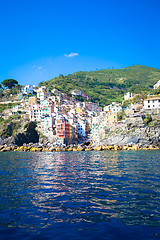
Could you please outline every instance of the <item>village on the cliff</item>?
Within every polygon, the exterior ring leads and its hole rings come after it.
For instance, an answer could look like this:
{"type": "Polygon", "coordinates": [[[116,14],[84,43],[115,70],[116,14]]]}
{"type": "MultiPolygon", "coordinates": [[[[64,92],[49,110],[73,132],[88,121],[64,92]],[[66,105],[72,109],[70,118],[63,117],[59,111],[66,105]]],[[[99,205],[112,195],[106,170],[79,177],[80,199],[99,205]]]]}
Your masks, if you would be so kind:
{"type": "MultiPolygon", "coordinates": [[[[74,143],[74,142],[81,143],[85,141],[92,141],[92,145],[101,145],[109,132],[109,137],[111,132],[116,132],[117,128],[124,132],[130,130],[129,125],[130,124],[137,126],[142,126],[146,130],[146,126],[143,125],[145,116],[149,114],[154,119],[159,119],[160,107],[160,96],[156,96],[152,95],[147,97],[142,103],[132,103],[126,106],[123,103],[127,101],[132,102],[131,99],[135,98],[138,94],[135,95],[129,92],[124,95],[124,101],[120,103],[113,102],[102,109],[98,104],[91,102],[91,97],[76,89],[72,91],[70,96],[55,89],[49,92],[44,85],[38,88],[32,85],[25,85],[22,89],[19,99],[12,109],[5,110],[1,117],[6,118],[18,111],[23,111],[28,119],[28,122],[36,122],[37,126],[37,131],[46,136],[53,143],[59,145],[68,145],[74,143]],[[80,96],[87,100],[83,102],[76,99],[80,96]]],[[[160,86],[160,80],[153,86],[156,88],[160,86]]]]}

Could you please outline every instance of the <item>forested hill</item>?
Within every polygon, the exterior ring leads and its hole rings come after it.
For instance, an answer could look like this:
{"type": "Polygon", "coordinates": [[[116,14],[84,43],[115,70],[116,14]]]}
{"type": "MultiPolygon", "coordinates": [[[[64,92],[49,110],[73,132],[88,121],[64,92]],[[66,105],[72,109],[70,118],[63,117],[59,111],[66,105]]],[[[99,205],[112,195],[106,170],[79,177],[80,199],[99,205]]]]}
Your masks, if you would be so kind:
{"type": "Polygon", "coordinates": [[[113,101],[119,102],[123,100],[124,93],[129,91],[135,93],[141,93],[147,93],[153,90],[153,85],[160,79],[160,70],[154,68],[138,65],[133,66],[121,69],[116,69],[102,70],[87,72],[80,71],[66,76],[61,75],[52,79],[48,81],[42,82],[40,83],[41,87],[43,85],[47,86],[47,90],[51,90],[55,88],[65,93],[70,94],[70,90],[79,89],[92,98],[92,102],[99,102],[101,106],[111,103],[113,101]]]}

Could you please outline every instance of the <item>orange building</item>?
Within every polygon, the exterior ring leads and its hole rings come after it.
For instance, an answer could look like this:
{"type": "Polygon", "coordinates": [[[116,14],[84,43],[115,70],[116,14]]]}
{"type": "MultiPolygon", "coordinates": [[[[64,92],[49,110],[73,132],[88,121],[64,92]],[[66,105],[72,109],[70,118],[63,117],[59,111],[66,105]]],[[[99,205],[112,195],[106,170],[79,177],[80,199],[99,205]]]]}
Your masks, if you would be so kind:
{"type": "Polygon", "coordinates": [[[56,125],[55,123],[56,128],[57,142],[60,143],[67,143],[70,138],[70,125],[68,121],[64,118],[63,117],[59,117],[56,121],[56,125]]]}

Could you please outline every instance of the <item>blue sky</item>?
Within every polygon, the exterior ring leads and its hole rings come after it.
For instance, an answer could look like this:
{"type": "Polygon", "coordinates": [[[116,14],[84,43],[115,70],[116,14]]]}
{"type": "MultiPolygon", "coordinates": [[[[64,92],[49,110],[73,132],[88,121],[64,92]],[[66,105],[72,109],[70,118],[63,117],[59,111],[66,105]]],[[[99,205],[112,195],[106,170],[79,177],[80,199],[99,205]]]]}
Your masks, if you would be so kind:
{"type": "Polygon", "coordinates": [[[14,78],[21,84],[26,84],[28,83],[37,85],[41,81],[48,80],[60,74],[69,74],[77,71],[84,70],[88,71],[106,68],[120,68],[136,64],[140,64],[160,69],[160,0],[136,0],[132,1],[126,0],[114,0],[110,1],[106,0],[88,0],[84,1],[60,0],[0,0],[0,82],[7,78],[14,78]]]}

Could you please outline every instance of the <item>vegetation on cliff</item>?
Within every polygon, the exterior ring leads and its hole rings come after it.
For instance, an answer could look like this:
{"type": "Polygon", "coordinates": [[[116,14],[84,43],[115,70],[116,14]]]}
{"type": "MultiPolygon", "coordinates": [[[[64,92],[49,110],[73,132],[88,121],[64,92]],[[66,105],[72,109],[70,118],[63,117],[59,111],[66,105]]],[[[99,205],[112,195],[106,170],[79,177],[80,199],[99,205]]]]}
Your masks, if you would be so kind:
{"type": "Polygon", "coordinates": [[[23,85],[18,84],[18,82],[16,80],[12,79],[6,79],[0,83],[0,101],[6,101],[13,100],[17,95],[18,94],[21,92],[22,86],[23,85]]]}
{"type": "Polygon", "coordinates": [[[0,119],[0,137],[3,139],[7,138],[13,135],[16,135],[18,130],[21,128],[22,121],[21,120],[21,116],[17,114],[12,116],[11,115],[8,119],[4,120],[1,116],[0,119]]]}
{"type": "Polygon", "coordinates": [[[1,82],[3,85],[3,86],[8,88],[11,89],[16,85],[19,83],[15,80],[13,79],[6,79],[1,82]]]}
{"type": "Polygon", "coordinates": [[[160,70],[154,68],[138,65],[133,66],[121,69],[117,69],[101,70],[89,72],[83,72],[83,71],[70,74],[66,76],[60,75],[48,81],[42,82],[39,84],[47,87],[47,89],[51,91],[54,87],[55,88],[65,93],[70,94],[70,91],[76,89],[82,90],[87,95],[91,96],[93,102],[99,102],[101,106],[109,104],[113,101],[121,102],[123,99],[124,93],[128,92],[145,94],[153,90],[153,86],[160,78],[160,70]]]}

